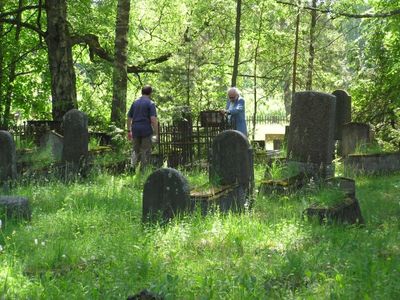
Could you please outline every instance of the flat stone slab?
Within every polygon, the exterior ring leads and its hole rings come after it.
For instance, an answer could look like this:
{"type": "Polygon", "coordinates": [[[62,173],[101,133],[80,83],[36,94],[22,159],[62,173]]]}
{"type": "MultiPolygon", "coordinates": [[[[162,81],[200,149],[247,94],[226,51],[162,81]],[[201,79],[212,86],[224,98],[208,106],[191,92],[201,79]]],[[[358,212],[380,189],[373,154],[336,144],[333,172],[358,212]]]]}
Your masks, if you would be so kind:
{"type": "Polygon", "coordinates": [[[0,196],[0,217],[3,218],[3,217],[15,219],[20,219],[31,220],[31,209],[29,201],[27,198],[18,196],[0,196]]]}
{"type": "Polygon", "coordinates": [[[344,165],[345,173],[350,175],[363,173],[370,174],[384,174],[396,172],[400,171],[400,152],[395,153],[389,153],[367,154],[352,154],[348,156],[344,159],[344,165]]]}
{"type": "Polygon", "coordinates": [[[229,185],[208,188],[204,190],[199,189],[193,190],[190,194],[191,201],[194,203],[194,206],[199,206],[203,215],[218,210],[224,213],[231,211],[236,212],[244,211],[247,200],[247,189],[239,184],[233,184],[229,185]]]}
{"type": "Polygon", "coordinates": [[[295,191],[301,188],[308,183],[308,179],[305,173],[302,172],[297,175],[282,179],[276,180],[270,179],[266,179],[261,182],[259,189],[259,194],[279,193],[283,193],[295,191]]]}

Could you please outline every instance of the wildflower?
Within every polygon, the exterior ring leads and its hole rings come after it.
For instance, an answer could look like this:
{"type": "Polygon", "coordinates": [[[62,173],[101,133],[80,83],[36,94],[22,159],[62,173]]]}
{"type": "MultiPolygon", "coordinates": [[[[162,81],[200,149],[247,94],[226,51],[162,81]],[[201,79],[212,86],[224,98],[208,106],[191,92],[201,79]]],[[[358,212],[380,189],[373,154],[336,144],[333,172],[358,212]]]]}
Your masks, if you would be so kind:
{"type": "Polygon", "coordinates": [[[36,245],[38,245],[38,239],[34,239],[35,246],[36,245]]]}
{"type": "Polygon", "coordinates": [[[43,240],[41,243],[42,246],[45,246],[45,242],[43,240]]]}
{"type": "Polygon", "coordinates": [[[0,230],[2,227],[2,220],[0,218],[0,230]]]}
{"type": "Polygon", "coordinates": [[[3,246],[1,244],[0,246],[0,252],[4,251],[3,250],[3,246]]]}

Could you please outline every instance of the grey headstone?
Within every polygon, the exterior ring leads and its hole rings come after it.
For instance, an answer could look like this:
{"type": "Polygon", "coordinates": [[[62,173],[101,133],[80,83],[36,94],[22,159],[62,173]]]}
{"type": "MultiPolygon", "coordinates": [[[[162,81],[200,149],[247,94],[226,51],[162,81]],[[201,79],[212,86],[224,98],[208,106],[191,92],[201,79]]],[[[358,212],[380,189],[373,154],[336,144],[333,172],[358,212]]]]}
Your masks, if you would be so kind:
{"type": "Polygon", "coordinates": [[[88,154],[88,119],[86,114],[76,109],[72,109],[65,114],[63,118],[64,136],[64,143],[62,155],[62,161],[68,163],[78,166],[83,160],[87,158],[88,154]]]}
{"type": "Polygon", "coordinates": [[[190,190],[188,182],[183,175],[176,170],[171,168],[164,168],[162,169],[158,169],[149,176],[145,183],[143,193],[143,221],[151,221],[162,220],[166,221],[178,214],[192,209],[192,203],[190,199],[190,190]]]}
{"type": "Polygon", "coordinates": [[[326,179],[327,186],[333,186],[331,187],[337,188],[342,191],[347,195],[353,197],[355,197],[356,188],[354,179],[343,177],[333,177],[326,179]]]}
{"type": "Polygon", "coordinates": [[[54,131],[49,131],[42,136],[40,140],[40,145],[41,151],[49,151],[49,153],[52,157],[54,161],[61,161],[63,149],[64,140],[62,136],[54,131]]]}
{"type": "Polygon", "coordinates": [[[7,181],[15,179],[17,175],[16,166],[16,150],[14,141],[12,135],[6,131],[0,130],[0,183],[3,183],[7,181]]]}
{"type": "Polygon", "coordinates": [[[332,94],[337,97],[336,98],[336,102],[335,125],[335,140],[341,140],[342,138],[342,126],[347,123],[351,122],[351,97],[346,91],[342,90],[335,90],[332,94]]]}
{"type": "Polygon", "coordinates": [[[22,219],[31,220],[31,208],[28,199],[24,197],[14,196],[0,196],[0,218],[3,218],[5,216],[8,218],[18,219],[22,219]]]}
{"type": "Polygon", "coordinates": [[[225,130],[213,139],[210,169],[210,181],[217,181],[219,184],[226,185],[237,183],[244,186],[248,186],[252,181],[254,172],[253,167],[253,154],[252,149],[246,136],[240,132],[235,130],[225,130]]]}
{"type": "Polygon", "coordinates": [[[311,91],[296,93],[292,103],[290,125],[290,129],[288,139],[288,159],[303,162],[309,162],[319,164],[321,163],[330,164],[333,157],[333,141],[335,113],[335,96],[328,94],[311,91]]]}
{"type": "Polygon", "coordinates": [[[344,156],[354,153],[356,151],[357,147],[368,144],[370,141],[370,127],[368,124],[362,123],[351,122],[346,124],[342,128],[342,135],[341,154],[344,156]]]}

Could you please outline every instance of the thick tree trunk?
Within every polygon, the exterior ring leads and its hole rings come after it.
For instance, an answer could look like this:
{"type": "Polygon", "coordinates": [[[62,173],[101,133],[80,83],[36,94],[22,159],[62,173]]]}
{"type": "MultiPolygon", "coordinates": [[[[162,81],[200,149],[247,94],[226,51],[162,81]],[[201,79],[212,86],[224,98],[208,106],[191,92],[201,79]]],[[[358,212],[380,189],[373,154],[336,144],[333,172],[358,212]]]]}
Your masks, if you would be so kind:
{"type": "Polygon", "coordinates": [[[130,4],[130,0],[118,0],[116,23],[115,48],[115,56],[113,74],[113,96],[111,116],[111,121],[115,123],[119,128],[124,128],[126,109],[127,87],[127,63],[128,41],[129,20],[130,4]]]}
{"type": "Polygon", "coordinates": [[[46,41],[48,48],[48,56],[51,79],[52,101],[52,110],[53,120],[61,120],[66,112],[73,108],[77,108],[76,81],[76,77],[73,64],[72,49],[67,20],[67,5],[66,0],[46,0],[45,6],[47,17],[47,30],[46,41]]]}
{"type": "MultiPolygon", "coordinates": [[[[13,83],[16,78],[16,72],[18,53],[14,52],[11,57],[11,62],[9,66],[9,75],[8,80],[5,97],[4,117],[3,127],[8,130],[9,125],[10,113],[13,95],[13,83]]],[[[15,36],[15,41],[14,46],[17,50],[19,47],[21,28],[21,16],[22,12],[19,12],[16,17],[17,22],[15,36]]],[[[19,0],[18,8],[21,9],[23,6],[23,0],[19,0]]]]}
{"type": "Polygon", "coordinates": [[[240,45],[240,33],[241,13],[241,5],[242,1],[241,0],[237,0],[236,20],[235,37],[235,46],[234,61],[232,78],[231,82],[231,86],[233,87],[237,85],[238,67],[239,63],[240,45]]]}
{"type": "MultiPolygon", "coordinates": [[[[315,31],[317,20],[317,11],[312,9],[311,14],[310,35],[309,54],[308,69],[307,76],[306,89],[308,90],[312,90],[313,76],[313,72],[315,53],[315,49],[314,45],[315,41],[315,31]]],[[[316,9],[317,7],[317,0],[312,0],[312,7],[316,9]]]]}

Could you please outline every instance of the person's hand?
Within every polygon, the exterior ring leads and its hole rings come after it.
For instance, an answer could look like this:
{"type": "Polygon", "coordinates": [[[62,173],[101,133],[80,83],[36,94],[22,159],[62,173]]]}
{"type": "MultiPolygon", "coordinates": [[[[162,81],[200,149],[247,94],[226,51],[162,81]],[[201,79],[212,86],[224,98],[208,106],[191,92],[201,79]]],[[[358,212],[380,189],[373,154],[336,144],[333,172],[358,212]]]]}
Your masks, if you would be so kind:
{"type": "Polygon", "coordinates": [[[226,114],[227,112],[228,111],[224,109],[219,111],[221,114],[226,114]]]}
{"type": "Polygon", "coordinates": [[[128,140],[132,140],[133,136],[131,131],[129,131],[128,134],[127,138],[128,136],[128,140]]]}
{"type": "Polygon", "coordinates": [[[153,135],[151,138],[152,143],[157,143],[158,141],[158,136],[157,135],[153,135]]]}

